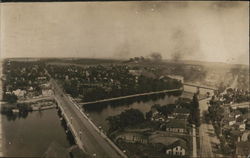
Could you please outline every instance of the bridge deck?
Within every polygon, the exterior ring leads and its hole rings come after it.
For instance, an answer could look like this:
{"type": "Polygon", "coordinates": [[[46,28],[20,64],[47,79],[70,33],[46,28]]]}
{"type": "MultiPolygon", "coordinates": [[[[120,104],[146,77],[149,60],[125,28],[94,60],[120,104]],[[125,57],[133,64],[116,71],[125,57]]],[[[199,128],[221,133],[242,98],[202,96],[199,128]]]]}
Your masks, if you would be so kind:
{"type": "Polygon", "coordinates": [[[187,83],[183,83],[183,85],[195,87],[200,88],[211,90],[219,90],[217,88],[213,87],[204,86],[195,84],[187,83]]]}
{"type": "Polygon", "coordinates": [[[181,88],[179,89],[164,90],[155,92],[150,92],[138,94],[131,95],[118,97],[106,99],[99,100],[97,101],[88,102],[78,103],[81,105],[94,104],[104,102],[113,101],[118,100],[131,98],[136,97],[150,95],[154,94],[158,94],[170,92],[174,92],[184,90],[181,88]]]}
{"type": "Polygon", "coordinates": [[[105,138],[103,134],[98,132],[98,131],[95,126],[93,126],[92,122],[90,122],[88,118],[85,117],[81,111],[69,98],[69,97],[64,94],[62,90],[54,80],[50,80],[54,88],[55,93],[55,97],[58,102],[58,103],[64,111],[64,113],[67,117],[68,118],[68,122],[70,122],[74,129],[76,134],[75,134],[79,142],[81,142],[77,144],[83,146],[79,148],[84,148],[84,150],[88,153],[92,155],[97,155],[94,157],[103,158],[113,158],[126,157],[126,155],[113,145],[108,138],[105,138]]]}

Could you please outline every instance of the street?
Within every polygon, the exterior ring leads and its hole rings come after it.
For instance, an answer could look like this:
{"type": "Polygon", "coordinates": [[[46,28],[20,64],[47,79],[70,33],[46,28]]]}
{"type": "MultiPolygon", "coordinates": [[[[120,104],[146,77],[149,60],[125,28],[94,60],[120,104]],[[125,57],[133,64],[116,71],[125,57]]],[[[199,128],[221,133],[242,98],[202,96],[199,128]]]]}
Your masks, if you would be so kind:
{"type": "MultiPolygon", "coordinates": [[[[215,144],[219,144],[219,141],[215,134],[214,129],[212,125],[213,124],[209,124],[202,122],[201,121],[201,125],[199,129],[200,147],[200,156],[203,158],[211,157],[215,157],[219,155],[215,154],[215,150],[214,148],[215,144]]],[[[203,112],[207,110],[208,109],[208,105],[207,102],[212,98],[208,98],[199,101],[200,111],[201,119],[203,115],[203,112]]]]}
{"type": "Polygon", "coordinates": [[[54,88],[56,100],[58,100],[60,105],[62,105],[65,112],[70,118],[71,122],[73,125],[75,130],[78,131],[79,136],[85,150],[94,157],[103,158],[117,158],[122,156],[118,153],[93,127],[90,123],[81,113],[63,92],[59,86],[54,82],[56,81],[52,81],[54,88]]]}

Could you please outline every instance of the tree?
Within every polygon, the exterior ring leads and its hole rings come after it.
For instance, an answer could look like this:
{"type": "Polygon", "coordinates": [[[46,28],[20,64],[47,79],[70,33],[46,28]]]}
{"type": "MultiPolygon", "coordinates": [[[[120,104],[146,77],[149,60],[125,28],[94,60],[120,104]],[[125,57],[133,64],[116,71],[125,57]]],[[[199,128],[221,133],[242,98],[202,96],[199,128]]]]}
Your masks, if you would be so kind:
{"type": "Polygon", "coordinates": [[[193,99],[191,103],[192,107],[191,105],[190,111],[191,109],[190,115],[188,121],[189,119],[189,123],[197,125],[195,126],[198,127],[200,126],[200,116],[199,103],[198,99],[197,94],[194,94],[193,99]]]}
{"type": "Polygon", "coordinates": [[[203,113],[204,121],[207,123],[209,123],[210,119],[208,111],[204,111],[203,113]]]}
{"type": "Polygon", "coordinates": [[[210,102],[210,106],[211,105],[208,109],[209,114],[210,118],[211,121],[214,122],[219,122],[221,121],[223,117],[224,110],[221,106],[220,108],[219,102],[210,102]]]}
{"type": "Polygon", "coordinates": [[[151,110],[148,112],[146,112],[146,120],[150,121],[149,120],[151,119],[152,115],[152,111],[151,110]]]}
{"type": "Polygon", "coordinates": [[[12,93],[13,94],[6,94],[4,98],[4,100],[11,104],[16,103],[17,99],[18,99],[16,95],[12,93]]]}
{"type": "Polygon", "coordinates": [[[123,112],[118,115],[113,116],[109,116],[106,120],[108,121],[110,126],[109,129],[109,133],[110,133],[116,130],[121,129],[122,129],[128,126],[132,126],[143,122],[145,121],[144,114],[140,111],[137,109],[130,109],[123,112]]]}

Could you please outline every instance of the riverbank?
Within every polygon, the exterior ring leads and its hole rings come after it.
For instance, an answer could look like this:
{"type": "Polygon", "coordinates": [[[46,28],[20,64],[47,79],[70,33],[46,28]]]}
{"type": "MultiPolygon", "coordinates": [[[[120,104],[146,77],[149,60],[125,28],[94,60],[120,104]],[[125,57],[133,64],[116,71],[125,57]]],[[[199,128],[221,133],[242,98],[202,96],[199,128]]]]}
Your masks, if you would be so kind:
{"type": "Polygon", "coordinates": [[[12,104],[7,103],[2,105],[0,109],[2,114],[10,115],[10,116],[16,113],[18,113],[22,114],[34,111],[40,111],[55,108],[57,107],[57,104],[54,99],[49,100],[45,99],[47,100],[41,100],[34,102],[27,102],[12,104]]]}
{"type": "Polygon", "coordinates": [[[56,105],[49,105],[51,106],[41,107],[36,107],[32,108],[32,111],[39,111],[51,109],[56,108],[56,105]]]}

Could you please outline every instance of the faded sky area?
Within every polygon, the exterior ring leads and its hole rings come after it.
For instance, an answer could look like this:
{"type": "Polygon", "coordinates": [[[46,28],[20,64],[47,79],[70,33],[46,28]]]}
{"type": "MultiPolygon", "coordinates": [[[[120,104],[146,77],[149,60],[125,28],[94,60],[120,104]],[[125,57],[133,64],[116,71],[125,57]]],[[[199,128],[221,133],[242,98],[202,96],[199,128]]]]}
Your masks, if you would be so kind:
{"type": "Polygon", "coordinates": [[[137,56],[146,56],[154,52],[161,53],[164,59],[200,60],[205,61],[225,62],[232,63],[249,64],[249,2],[161,2],[93,2],[49,3],[7,3],[1,4],[1,57],[77,57],[100,58],[120,58],[124,59],[137,56]]]}

